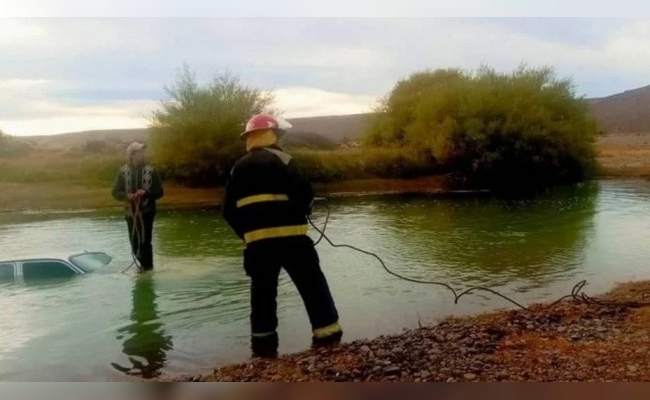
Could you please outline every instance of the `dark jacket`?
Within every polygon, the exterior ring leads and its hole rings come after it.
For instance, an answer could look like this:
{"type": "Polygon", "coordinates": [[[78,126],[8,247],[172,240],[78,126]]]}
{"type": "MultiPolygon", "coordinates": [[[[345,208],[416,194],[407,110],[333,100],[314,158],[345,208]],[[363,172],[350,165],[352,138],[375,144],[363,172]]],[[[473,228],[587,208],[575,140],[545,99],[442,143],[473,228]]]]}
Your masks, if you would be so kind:
{"type": "MultiPolygon", "coordinates": [[[[143,188],[146,192],[140,202],[140,209],[143,214],[156,213],[156,201],[162,197],[164,193],[161,180],[158,171],[152,166],[147,164],[137,167],[130,164],[126,164],[121,167],[117,175],[112,191],[112,195],[116,200],[123,201],[127,200],[127,193],[134,193],[138,190],[143,188]]],[[[129,205],[125,203],[125,214],[130,215],[129,205]]]]}
{"type": "Polygon", "coordinates": [[[224,218],[237,235],[247,243],[273,238],[307,235],[307,215],[311,214],[311,209],[314,193],[310,183],[300,175],[293,164],[291,156],[276,146],[253,149],[235,163],[225,189],[223,205],[223,214],[224,218]]]}

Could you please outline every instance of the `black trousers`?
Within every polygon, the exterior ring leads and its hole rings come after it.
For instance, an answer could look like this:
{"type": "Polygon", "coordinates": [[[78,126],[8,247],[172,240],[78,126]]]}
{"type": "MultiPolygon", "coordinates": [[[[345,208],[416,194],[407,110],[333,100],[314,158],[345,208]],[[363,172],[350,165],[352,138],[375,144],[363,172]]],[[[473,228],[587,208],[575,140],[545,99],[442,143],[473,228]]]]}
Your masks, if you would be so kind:
{"type": "Polygon", "coordinates": [[[142,217],[144,227],[144,231],[142,231],[142,226],[138,221],[138,226],[136,227],[140,232],[140,238],[137,232],[133,235],[133,228],[134,220],[129,216],[126,217],[128,232],[133,253],[137,255],[137,259],[143,270],[153,270],[152,232],[155,215],[154,213],[144,213],[142,217]]]}
{"type": "Polygon", "coordinates": [[[326,279],[320,267],[320,261],[311,239],[307,235],[295,237],[271,239],[249,244],[244,252],[244,269],[251,278],[251,312],[250,317],[253,354],[264,356],[274,356],[277,351],[278,342],[276,330],[278,324],[277,315],[277,289],[280,270],[284,267],[300,293],[312,327],[314,344],[337,341],[341,338],[342,332],[338,323],[339,316],[326,279]]]}

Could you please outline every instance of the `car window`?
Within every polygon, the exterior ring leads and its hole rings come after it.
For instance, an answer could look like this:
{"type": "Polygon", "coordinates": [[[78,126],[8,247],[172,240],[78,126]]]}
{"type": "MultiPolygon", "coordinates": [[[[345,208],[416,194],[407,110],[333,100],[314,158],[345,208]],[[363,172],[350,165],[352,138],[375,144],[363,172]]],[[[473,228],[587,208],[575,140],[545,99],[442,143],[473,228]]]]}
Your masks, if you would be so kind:
{"type": "Polygon", "coordinates": [[[100,252],[93,252],[91,253],[86,253],[77,255],[70,257],[70,261],[77,266],[81,268],[87,272],[90,272],[101,268],[109,264],[112,260],[110,256],[104,253],[100,252]]]}
{"type": "Polygon", "coordinates": [[[63,278],[72,276],[76,274],[71,268],[62,262],[54,261],[31,261],[23,263],[22,270],[23,268],[23,277],[26,279],[36,279],[59,278],[63,278]]]}
{"type": "Polygon", "coordinates": [[[0,279],[14,278],[14,265],[5,263],[6,264],[0,264],[0,279]]]}

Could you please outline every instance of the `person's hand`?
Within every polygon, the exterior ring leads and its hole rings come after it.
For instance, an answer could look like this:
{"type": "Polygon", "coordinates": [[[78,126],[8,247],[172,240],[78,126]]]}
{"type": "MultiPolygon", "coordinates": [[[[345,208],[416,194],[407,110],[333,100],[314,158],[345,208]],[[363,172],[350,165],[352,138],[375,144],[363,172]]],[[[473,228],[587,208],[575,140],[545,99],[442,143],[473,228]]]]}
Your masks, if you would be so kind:
{"type": "Polygon", "coordinates": [[[127,195],[127,199],[130,201],[134,201],[136,198],[136,194],[134,193],[128,193],[127,195]]]}
{"type": "Polygon", "coordinates": [[[142,189],[138,189],[140,190],[137,190],[136,194],[138,198],[143,197],[146,193],[146,191],[142,189]]]}

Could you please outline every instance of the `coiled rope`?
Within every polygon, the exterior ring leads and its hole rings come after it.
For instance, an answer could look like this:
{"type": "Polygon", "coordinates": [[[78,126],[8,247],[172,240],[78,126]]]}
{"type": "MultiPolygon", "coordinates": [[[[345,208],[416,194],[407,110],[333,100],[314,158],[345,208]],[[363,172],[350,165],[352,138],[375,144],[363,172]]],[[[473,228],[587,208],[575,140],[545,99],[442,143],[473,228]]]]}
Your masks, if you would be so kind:
{"type": "Polygon", "coordinates": [[[130,217],[133,222],[130,238],[132,244],[135,238],[138,244],[137,248],[137,252],[133,252],[133,246],[131,246],[131,253],[133,260],[131,264],[128,267],[121,271],[121,273],[125,273],[134,266],[138,267],[138,272],[142,272],[142,268],[139,262],[140,251],[144,243],[145,235],[144,233],[145,229],[140,206],[140,200],[139,196],[134,203],[127,201],[127,206],[129,207],[130,217]]]}

